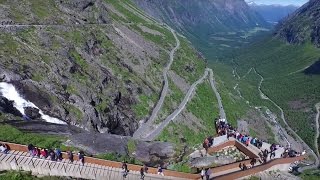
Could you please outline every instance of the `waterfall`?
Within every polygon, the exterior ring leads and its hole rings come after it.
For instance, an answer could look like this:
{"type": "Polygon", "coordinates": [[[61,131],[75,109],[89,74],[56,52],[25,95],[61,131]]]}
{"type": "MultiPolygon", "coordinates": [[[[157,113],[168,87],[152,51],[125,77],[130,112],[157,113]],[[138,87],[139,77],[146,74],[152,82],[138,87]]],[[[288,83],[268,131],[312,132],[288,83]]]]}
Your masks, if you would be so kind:
{"type": "Polygon", "coordinates": [[[24,108],[27,107],[31,107],[39,109],[39,114],[42,116],[40,117],[46,121],[46,122],[58,124],[66,124],[65,122],[61,120],[50,116],[43,113],[43,111],[34,104],[31,102],[24,99],[17,91],[15,87],[11,84],[4,82],[0,82],[0,93],[1,93],[3,97],[7,98],[9,100],[14,102],[14,107],[24,115],[25,115],[24,108]]]}

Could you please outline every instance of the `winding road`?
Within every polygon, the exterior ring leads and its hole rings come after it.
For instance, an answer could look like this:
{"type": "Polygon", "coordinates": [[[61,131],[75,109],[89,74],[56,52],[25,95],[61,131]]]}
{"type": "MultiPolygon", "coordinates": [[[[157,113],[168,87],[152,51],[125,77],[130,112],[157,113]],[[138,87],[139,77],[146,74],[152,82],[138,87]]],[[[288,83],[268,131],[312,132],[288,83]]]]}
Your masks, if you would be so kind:
{"type": "Polygon", "coordinates": [[[163,104],[169,88],[168,85],[168,79],[167,74],[170,69],[172,62],[173,62],[174,54],[180,46],[180,42],[175,33],[172,29],[168,27],[173,34],[177,43],[175,48],[171,50],[170,55],[170,59],[168,64],[164,70],[163,73],[164,80],[164,84],[159,100],[147,122],[141,124],[141,125],[136,131],[133,135],[134,138],[142,140],[149,141],[155,140],[157,136],[159,136],[166,126],[180,114],[183,110],[188,102],[193,96],[192,96],[198,85],[204,81],[207,77],[209,75],[210,84],[216,96],[218,101],[220,118],[226,119],[226,115],[223,107],[221,98],[219,93],[215,86],[215,82],[213,76],[213,72],[211,68],[206,68],[203,76],[191,85],[183,100],[175,111],[171,114],[163,121],[159,125],[153,124],[163,104]]]}
{"type": "MultiPolygon", "coordinates": [[[[258,73],[257,72],[255,68],[253,69],[254,71],[261,79],[258,86],[258,89],[260,96],[261,99],[270,101],[271,102],[281,111],[281,118],[284,119],[284,115],[283,111],[280,106],[279,106],[274,102],[266,95],[262,92],[261,87],[264,80],[264,77],[258,73]]],[[[277,121],[275,119],[276,126],[278,126],[279,130],[279,134],[285,139],[289,147],[291,147],[291,145],[288,139],[285,131],[277,121]]]]}
{"type": "Polygon", "coordinates": [[[139,128],[137,129],[133,135],[134,138],[141,138],[145,136],[145,133],[149,131],[155,120],[160,110],[163,105],[165,98],[168,92],[169,87],[168,76],[168,71],[169,71],[173,61],[175,53],[180,46],[180,42],[178,38],[173,29],[167,27],[172,33],[176,41],[176,45],[170,52],[170,54],[169,61],[167,65],[164,69],[163,72],[163,78],[164,78],[163,82],[163,86],[161,94],[159,99],[156,105],[153,110],[151,115],[147,121],[141,124],[139,128]]]}
{"type": "Polygon", "coordinates": [[[157,136],[161,134],[162,130],[174,119],[180,114],[185,107],[188,102],[192,97],[193,94],[196,89],[197,85],[203,82],[204,80],[208,75],[209,70],[208,67],[205,71],[204,75],[198,80],[194,83],[192,84],[183,100],[175,111],[171,114],[162,122],[151,132],[149,134],[142,138],[148,141],[150,141],[155,140],[157,136]]]}
{"type": "Polygon", "coordinates": [[[160,97],[158,102],[157,103],[157,104],[153,110],[151,115],[147,122],[149,123],[153,123],[155,120],[164,102],[166,96],[168,92],[169,87],[168,76],[168,71],[169,71],[173,61],[174,57],[174,55],[177,50],[180,46],[180,42],[175,33],[174,30],[170,29],[170,30],[174,36],[174,37],[176,41],[176,46],[171,50],[170,55],[169,63],[167,65],[164,69],[163,71],[164,83],[160,97]]]}
{"type": "Polygon", "coordinates": [[[215,81],[213,75],[213,70],[211,69],[209,69],[210,74],[209,78],[210,82],[210,84],[216,96],[218,102],[219,110],[219,114],[221,119],[226,119],[226,123],[227,121],[226,114],[224,110],[221,97],[215,85],[215,81]]]}
{"type": "Polygon", "coordinates": [[[320,108],[320,103],[318,103],[315,105],[316,111],[317,109],[317,114],[315,119],[316,129],[316,133],[314,141],[314,144],[317,156],[318,156],[319,159],[320,157],[319,149],[318,145],[319,147],[318,143],[319,133],[320,135],[319,130],[319,124],[320,108]]]}
{"type": "Polygon", "coordinates": [[[183,110],[192,97],[192,96],[195,91],[197,86],[201,83],[209,76],[210,83],[213,90],[216,96],[218,101],[220,118],[222,118],[226,119],[226,115],[223,106],[220,94],[219,93],[215,86],[215,82],[213,77],[213,73],[212,69],[208,68],[206,68],[206,69],[203,76],[198,80],[192,84],[183,100],[175,111],[171,114],[162,122],[150,132],[144,136],[140,136],[140,139],[147,140],[145,141],[150,141],[155,140],[157,136],[159,136],[166,126],[180,114],[183,110]]]}

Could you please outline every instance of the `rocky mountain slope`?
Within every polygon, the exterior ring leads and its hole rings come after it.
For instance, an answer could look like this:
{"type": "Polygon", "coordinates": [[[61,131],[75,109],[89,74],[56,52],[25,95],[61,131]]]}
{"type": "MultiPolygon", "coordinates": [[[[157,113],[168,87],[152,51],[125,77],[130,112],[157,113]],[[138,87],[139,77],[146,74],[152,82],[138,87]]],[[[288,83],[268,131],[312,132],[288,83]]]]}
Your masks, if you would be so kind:
{"type": "Polygon", "coordinates": [[[310,42],[314,44],[318,47],[320,47],[320,13],[319,15],[320,7],[320,1],[316,0],[311,0],[294,13],[287,18],[280,22],[277,28],[276,35],[284,39],[290,43],[303,43],[310,42]]]}
{"type": "MultiPolygon", "coordinates": [[[[25,98],[41,108],[47,114],[60,119],[89,131],[122,135],[132,135],[139,126],[139,121],[147,119],[158,99],[162,86],[162,71],[169,58],[169,52],[175,44],[175,40],[172,34],[168,29],[147,16],[129,1],[103,0],[56,1],[46,0],[36,1],[38,0],[8,1],[0,1],[0,51],[1,61],[0,65],[1,81],[12,83],[25,98]]],[[[179,37],[183,43],[170,72],[171,76],[181,80],[187,84],[201,76],[204,71],[205,63],[186,39],[179,37]],[[188,58],[184,58],[188,53],[188,58]]],[[[8,108],[0,108],[2,110],[1,119],[8,120],[8,108]]],[[[168,108],[173,108],[173,104],[178,104],[178,98],[166,102],[168,108]]],[[[0,104],[11,107],[10,103],[3,99],[0,104]]],[[[175,84],[171,84],[171,88],[177,88],[175,84]]],[[[175,92],[171,91],[173,98],[175,92]]],[[[19,116],[18,112],[13,113],[19,116]]]]}
{"type": "Polygon", "coordinates": [[[156,18],[168,24],[181,32],[193,42],[202,52],[210,51],[214,51],[216,56],[221,51],[237,46],[245,41],[249,36],[262,28],[269,27],[268,23],[257,13],[249,8],[249,7],[244,0],[203,0],[199,1],[189,0],[177,0],[173,1],[167,0],[134,0],[137,5],[147,13],[156,18]],[[235,37],[239,37],[242,36],[246,38],[235,39],[235,37]]]}
{"type": "Polygon", "coordinates": [[[210,0],[198,1],[186,0],[188,1],[179,0],[175,1],[163,0],[158,1],[154,0],[149,1],[139,0],[135,0],[139,7],[140,7],[153,16],[160,20],[167,22],[182,30],[194,30],[192,31],[203,29],[200,27],[204,27],[203,32],[211,33],[215,31],[229,31],[241,28],[249,28],[257,26],[261,26],[265,25],[265,21],[257,14],[255,12],[248,10],[248,6],[244,1],[240,0],[210,0]]]}
{"type": "Polygon", "coordinates": [[[252,9],[257,12],[267,21],[271,23],[276,23],[284,18],[285,18],[299,8],[298,6],[290,5],[270,5],[260,4],[250,3],[249,5],[251,9],[252,9]]]}

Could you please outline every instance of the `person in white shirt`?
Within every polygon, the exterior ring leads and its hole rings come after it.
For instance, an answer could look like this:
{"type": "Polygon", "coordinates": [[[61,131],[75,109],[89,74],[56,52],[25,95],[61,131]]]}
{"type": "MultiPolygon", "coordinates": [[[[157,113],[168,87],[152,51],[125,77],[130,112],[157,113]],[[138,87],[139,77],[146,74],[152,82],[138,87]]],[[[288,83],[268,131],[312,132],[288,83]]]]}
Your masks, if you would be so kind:
{"type": "Polygon", "coordinates": [[[205,176],[205,169],[202,169],[200,175],[201,175],[201,179],[203,180],[205,176]]]}
{"type": "Polygon", "coordinates": [[[4,146],[1,144],[0,147],[0,152],[4,152],[5,150],[4,146]]]}
{"type": "Polygon", "coordinates": [[[161,166],[159,166],[158,169],[158,173],[157,174],[159,175],[164,176],[163,170],[161,166]]]}

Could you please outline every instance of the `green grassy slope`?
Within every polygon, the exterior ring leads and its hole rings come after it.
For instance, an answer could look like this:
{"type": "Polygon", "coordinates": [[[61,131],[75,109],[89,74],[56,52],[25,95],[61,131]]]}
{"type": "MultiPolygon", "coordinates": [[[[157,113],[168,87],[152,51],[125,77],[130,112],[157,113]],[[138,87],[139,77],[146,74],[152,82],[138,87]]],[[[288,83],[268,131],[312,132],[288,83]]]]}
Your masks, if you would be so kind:
{"type": "MultiPolygon", "coordinates": [[[[316,75],[305,75],[302,70],[313,64],[320,56],[320,50],[309,44],[301,45],[289,45],[278,40],[269,38],[264,41],[254,44],[249,48],[242,51],[241,54],[235,56],[234,65],[230,60],[229,63],[232,66],[236,66],[239,75],[242,76],[252,67],[256,68],[257,72],[261,74],[265,80],[263,83],[261,88],[263,92],[280,106],[284,111],[288,124],[313,148],[313,139],[315,131],[314,126],[315,111],[314,106],[316,103],[320,102],[320,77],[316,75]]],[[[266,106],[273,110],[278,110],[270,103],[260,99],[259,94],[256,87],[260,80],[260,77],[253,73],[250,73],[240,85],[244,97],[248,98],[250,102],[266,106]]]]}
{"type": "Polygon", "coordinates": [[[201,144],[205,137],[212,136],[216,133],[214,129],[214,119],[218,117],[218,107],[216,98],[210,84],[206,81],[198,86],[196,91],[196,95],[192,99],[186,106],[186,110],[190,112],[202,121],[199,123],[203,126],[200,127],[192,122],[186,124],[182,122],[172,123],[162,132],[158,138],[158,140],[163,141],[172,142],[176,144],[186,143],[189,146],[193,147],[201,144]],[[193,125],[193,128],[189,127],[193,125]]]}
{"type": "Polygon", "coordinates": [[[3,171],[1,172],[0,173],[0,180],[64,180],[67,178],[63,177],[47,176],[39,177],[33,176],[31,172],[15,171],[3,171]]]}

